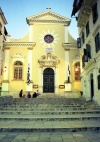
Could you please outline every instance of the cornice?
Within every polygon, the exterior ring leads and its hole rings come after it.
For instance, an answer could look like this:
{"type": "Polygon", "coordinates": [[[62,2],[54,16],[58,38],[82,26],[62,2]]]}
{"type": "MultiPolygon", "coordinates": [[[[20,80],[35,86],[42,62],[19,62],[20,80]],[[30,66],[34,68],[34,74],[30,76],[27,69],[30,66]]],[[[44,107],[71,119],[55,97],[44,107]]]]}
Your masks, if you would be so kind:
{"type": "Polygon", "coordinates": [[[28,23],[31,25],[35,23],[56,23],[63,24],[69,26],[70,22],[71,21],[62,20],[64,21],[58,20],[39,20],[32,19],[28,20],[28,23]]]}
{"type": "Polygon", "coordinates": [[[31,47],[26,48],[29,50],[33,50],[33,48],[31,47]]]}
{"type": "Polygon", "coordinates": [[[35,15],[27,18],[27,19],[32,18],[36,19],[39,18],[43,17],[49,15],[47,16],[52,16],[61,20],[64,20],[68,18],[65,17],[50,11],[46,11],[46,12],[35,15]]]}
{"type": "Polygon", "coordinates": [[[9,47],[5,47],[5,50],[9,50],[11,48],[9,47]]]}
{"type": "Polygon", "coordinates": [[[77,44],[75,43],[64,43],[62,44],[65,50],[79,49],[77,47],[77,44]]]}
{"type": "Polygon", "coordinates": [[[5,42],[4,44],[4,48],[8,47],[6,48],[14,46],[20,47],[21,46],[27,47],[31,47],[31,48],[35,46],[37,44],[34,42],[5,42]]]}

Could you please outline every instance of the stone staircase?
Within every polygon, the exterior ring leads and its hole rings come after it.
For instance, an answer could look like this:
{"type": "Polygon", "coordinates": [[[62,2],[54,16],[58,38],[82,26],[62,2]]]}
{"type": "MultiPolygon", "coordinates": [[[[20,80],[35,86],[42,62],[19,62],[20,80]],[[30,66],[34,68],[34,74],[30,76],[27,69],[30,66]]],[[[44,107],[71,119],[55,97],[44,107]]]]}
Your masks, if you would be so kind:
{"type": "Polygon", "coordinates": [[[86,102],[84,98],[67,98],[63,96],[51,95],[50,95],[46,97],[46,95],[42,95],[38,97],[33,99],[34,98],[13,98],[8,101],[9,102],[5,101],[5,103],[0,103],[0,132],[66,132],[95,131],[100,131],[100,107],[96,104],[93,102],[86,102]]]}

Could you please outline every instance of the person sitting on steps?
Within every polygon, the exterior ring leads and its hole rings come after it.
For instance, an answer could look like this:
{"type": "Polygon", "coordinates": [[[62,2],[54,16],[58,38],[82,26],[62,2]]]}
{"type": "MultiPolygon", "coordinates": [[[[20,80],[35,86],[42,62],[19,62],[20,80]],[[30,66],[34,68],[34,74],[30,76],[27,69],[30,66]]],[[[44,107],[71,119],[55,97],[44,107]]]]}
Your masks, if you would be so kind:
{"type": "Polygon", "coordinates": [[[33,98],[36,98],[37,97],[37,93],[35,91],[33,94],[33,98]]]}
{"type": "Polygon", "coordinates": [[[27,98],[31,98],[31,96],[30,92],[28,92],[27,97],[27,98]]]}

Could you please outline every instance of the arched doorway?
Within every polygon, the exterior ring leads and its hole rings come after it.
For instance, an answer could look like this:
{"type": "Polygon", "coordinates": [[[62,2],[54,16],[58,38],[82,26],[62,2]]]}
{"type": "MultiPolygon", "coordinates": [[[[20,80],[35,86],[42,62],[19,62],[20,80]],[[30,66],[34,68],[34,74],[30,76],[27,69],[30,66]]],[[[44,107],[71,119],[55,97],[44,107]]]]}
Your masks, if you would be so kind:
{"type": "Polygon", "coordinates": [[[90,79],[91,91],[91,100],[93,100],[94,92],[94,83],[93,78],[93,74],[91,72],[90,79]]]}
{"type": "Polygon", "coordinates": [[[51,68],[46,68],[43,73],[43,93],[54,93],[54,70],[51,68]]]}

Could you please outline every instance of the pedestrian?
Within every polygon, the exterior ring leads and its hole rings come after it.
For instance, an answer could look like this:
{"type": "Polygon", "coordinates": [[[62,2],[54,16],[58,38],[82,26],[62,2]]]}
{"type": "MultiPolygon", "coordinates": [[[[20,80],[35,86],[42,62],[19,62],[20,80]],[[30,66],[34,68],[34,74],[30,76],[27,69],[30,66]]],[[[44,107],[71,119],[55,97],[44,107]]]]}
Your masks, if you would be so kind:
{"type": "Polygon", "coordinates": [[[20,99],[21,98],[23,94],[23,90],[20,90],[19,95],[20,99]]]}

